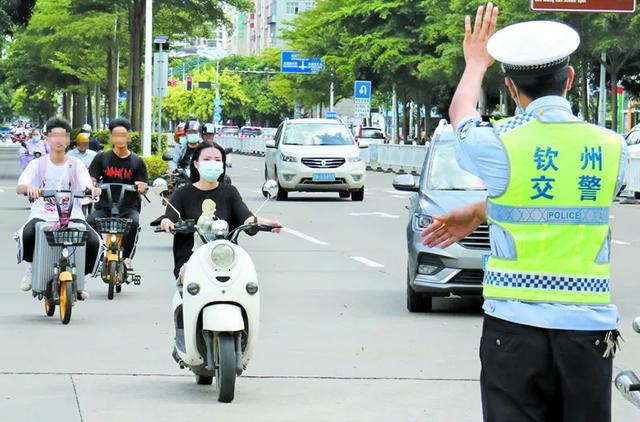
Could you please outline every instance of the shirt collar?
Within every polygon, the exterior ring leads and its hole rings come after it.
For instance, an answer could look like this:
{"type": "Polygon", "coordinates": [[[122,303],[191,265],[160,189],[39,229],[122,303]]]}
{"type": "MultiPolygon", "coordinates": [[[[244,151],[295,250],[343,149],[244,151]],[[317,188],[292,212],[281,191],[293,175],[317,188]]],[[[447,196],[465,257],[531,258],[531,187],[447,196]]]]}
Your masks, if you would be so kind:
{"type": "Polygon", "coordinates": [[[562,110],[572,114],[570,102],[566,98],[559,96],[544,96],[537,99],[530,103],[526,108],[526,113],[537,114],[541,112],[541,111],[553,109],[558,110],[562,110]]]}

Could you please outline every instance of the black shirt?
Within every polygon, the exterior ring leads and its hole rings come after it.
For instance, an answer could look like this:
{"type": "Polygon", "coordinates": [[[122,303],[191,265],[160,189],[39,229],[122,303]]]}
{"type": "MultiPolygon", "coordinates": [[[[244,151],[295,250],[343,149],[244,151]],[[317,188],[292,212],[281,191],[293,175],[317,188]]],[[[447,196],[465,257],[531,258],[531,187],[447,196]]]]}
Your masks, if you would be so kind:
{"type": "MultiPolygon", "coordinates": [[[[133,184],[136,182],[143,182],[147,183],[148,178],[146,165],[142,159],[133,152],[126,158],[119,158],[111,149],[110,151],[100,152],[93,160],[89,168],[89,173],[92,178],[96,179],[98,183],[112,183],[133,184]]],[[[140,196],[134,192],[126,192],[122,203],[120,207],[121,210],[136,209],[140,210],[140,196]]],[[[100,200],[95,206],[96,209],[110,209],[108,201],[108,193],[104,189],[100,200]]],[[[113,201],[118,201],[120,193],[120,188],[115,186],[111,188],[113,201]]]]}
{"type": "MultiPolygon", "coordinates": [[[[237,189],[232,185],[221,182],[217,188],[209,191],[203,191],[192,185],[188,185],[176,190],[169,202],[179,211],[183,220],[192,219],[197,222],[199,218],[203,213],[202,204],[207,198],[215,202],[215,215],[218,219],[225,220],[229,225],[230,231],[244,224],[245,220],[253,215],[242,199],[237,189]]],[[[191,256],[194,243],[194,234],[175,234],[173,242],[174,264],[174,273],[177,279],[181,267],[191,256]]],[[[164,216],[174,222],[179,221],[176,213],[171,207],[167,206],[164,216]]]]}
{"type": "Polygon", "coordinates": [[[187,148],[186,148],[183,156],[179,163],[179,167],[185,169],[190,167],[191,160],[194,152],[195,148],[191,148],[187,146],[187,148]]]}

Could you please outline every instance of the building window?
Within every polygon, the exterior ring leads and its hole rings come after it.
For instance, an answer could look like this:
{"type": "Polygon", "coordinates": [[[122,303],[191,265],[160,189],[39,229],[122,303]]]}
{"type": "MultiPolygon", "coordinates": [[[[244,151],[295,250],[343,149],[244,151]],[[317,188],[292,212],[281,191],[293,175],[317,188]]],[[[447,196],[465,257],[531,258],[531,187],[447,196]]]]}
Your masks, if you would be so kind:
{"type": "Polygon", "coordinates": [[[303,10],[308,10],[314,8],[315,6],[315,1],[307,1],[303,4],[305,5],[304,7],[305,9],[303,10]]]}
{"type": "Polygon", "coordinates": [[[286,10],[288,15],[297,15],[299,11],[299,3],[297,2],[287,2],[286,6],[286,10]]]}

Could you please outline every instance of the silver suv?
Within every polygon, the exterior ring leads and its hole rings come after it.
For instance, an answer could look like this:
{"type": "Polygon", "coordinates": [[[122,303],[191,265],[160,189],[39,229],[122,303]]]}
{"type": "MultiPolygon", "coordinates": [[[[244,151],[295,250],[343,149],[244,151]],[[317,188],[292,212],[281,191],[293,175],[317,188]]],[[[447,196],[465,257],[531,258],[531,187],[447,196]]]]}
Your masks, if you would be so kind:
{"type": "Polygon", "coordinates": [[[412,175],[401,175],[395,178],[393,185],[396,190],[417,192],[411,198],[409,209],[410,216],[407,228],[408,258],[407,271],[407,307],[410,312],[427,312],[432,309],[432,297],[475,295],[482,295],[483,261],[490,253],[489,230],[487,225],[482,225],[473,233],[459,242],[445,249],[429,248],[423,245],[420,232],[430,224],[434,215],[439,215],[468,204],[482,201],[486,199],[487,194],[482,181],[459,167],[455,155],[455,140],[451,126],[446,124],[434,135],[434,139],[430,144],[418,186],[412,175]]]}

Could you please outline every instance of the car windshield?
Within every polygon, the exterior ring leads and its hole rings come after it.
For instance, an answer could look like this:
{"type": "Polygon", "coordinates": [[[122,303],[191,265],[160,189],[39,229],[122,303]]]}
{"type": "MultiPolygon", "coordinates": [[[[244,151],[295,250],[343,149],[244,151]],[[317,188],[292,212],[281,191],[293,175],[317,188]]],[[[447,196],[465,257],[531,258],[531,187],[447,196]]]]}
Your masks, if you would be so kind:
{"type": "Polygon", "coordinates": [[[431,147],[429,172],[426,179],[426,190],[485,190],[484,183],[477,177],[465,171],[457,164],[455,150],[455,140],[448,141],[434,142],[431,147]]]}
{"type": "Polygon", "coordinates": [[[310,145],[323,146],[350,145],[354,144],[353,138],[346,127],[340,124],[320,123],[293,123],[288,125],[284,133],[283,142],[286,145],[310,145]]]}
{"type": "Polygon", "coordinates": [[[381,130],[377,129],[369,129],[363,128],[362,131],[362,137],[365,138],[384,139],[384,135],[381,130]]]}
{"type": "Polygon", "coordinates": [[[223,132],[234,132],[238,131],[238,128],[236,127],[224,127],[220,130],[223,132]]]}
{"type": "Polygon", "coordinates": [[[261,130],[258,128],[242,128],[240,131],[241,133],[249,135],[259,135],[261,134],[261,130]]]}

